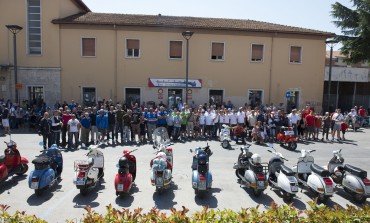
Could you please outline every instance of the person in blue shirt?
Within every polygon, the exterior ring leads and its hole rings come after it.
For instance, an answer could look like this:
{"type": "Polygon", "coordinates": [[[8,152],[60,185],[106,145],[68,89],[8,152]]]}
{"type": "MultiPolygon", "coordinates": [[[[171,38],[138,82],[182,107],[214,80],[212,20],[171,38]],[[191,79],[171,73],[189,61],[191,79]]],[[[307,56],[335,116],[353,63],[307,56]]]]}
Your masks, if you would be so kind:
{"type": "Polygon", "coordinates": [[[108,117],[104,110],[102,109],[100,109],[99,114],[96,118],[96,125],[98,129],[100,136],[98,140],[101,142],[103,141],[106,135],[108,127],[108,117]]]}
{"type": "Polygon", "coordinates": [[[86,112],[80,122],[81,124],[81,134],[80,139],[83,146],[86,147],[89,141],[89,135],[91,127],[91,119],[88,112],[86,112]]]}
{"type": "Polygon", "coordinates": [[[152,135],[156,127],[157,123],[157,114],[153,112],[153,108],[152,107],[148,110],[150,111],[144,115],[145,118],[147,122],[147,130],[148,138],[151,142],[152,140],[152,135]]]}
{"type": "Polygon", "coordinates": [[[160,127],[165,127],[165,128],[167,127],[167,123],[166,119],[168,114],[167,111],[165,111],[163,106],[161,106],[159,112],[157,113],[158,121],[157,126],[160,127]]]}

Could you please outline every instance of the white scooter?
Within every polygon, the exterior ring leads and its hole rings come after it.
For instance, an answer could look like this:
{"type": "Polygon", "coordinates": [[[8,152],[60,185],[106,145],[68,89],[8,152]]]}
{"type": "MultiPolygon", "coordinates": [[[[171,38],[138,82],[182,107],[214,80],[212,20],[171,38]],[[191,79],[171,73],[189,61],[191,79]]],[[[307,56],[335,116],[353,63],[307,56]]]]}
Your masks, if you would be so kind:
{"type": "Polygon", "coordinates": [[[357,203],[364,203],[369,196],[370,198],[370,181],[367,177],[367,172],[359,168],[346,164],[343,167],[344,159],[341,153],[341,149],[333,151],[333,155],[332,159],[328,162],[328,169],[334,182],[338,185],[342,187],[346,192],[350,194],[357,203]]]}
{"type": "Polygon", "coordinates": [[[74,163],[75,176],[74,177],[73,182],[80,191],[81,195],[87,195],[89,191],[96,187],[97,183],[104,177],[104,156],[101,151],[97,149],[97,146],[90,146],[89,149],[90,151],[85,155],[89,158],[86,160],[76,160],[74,163]]]}
{"type": "Polygon", "coordinates": [[[220,131],[219,137],[220,137],[221,144],[223,148],[228,148],[230,144],[231,140],[230,135],[230,127],[227,125],[223,124],[222,127],[223,127],[220,131]]]}
{"type": "Polygon", "coordinates": [[[314,163],[314,158],[310,154],[317,150],[301,150],[301,155],[298,159],[297,165],[293,166],[292,170],[295,172],[298,182],[305,187],[308,187],[311,191],[318,199],[318,201],[322,203],[326,203],[329,197],[333,196],[334,192],[334,184],[330,176],[330,172],[319,166],[314,163]]]}
{"type": "Polygon", "coordinates": [[[272,189],[279,189],[282,194],[285,201],[291,201],[292,199],[298,191],[299,186],[296,178],[294,177],[295,173],[288,167],[284,165],[284,160],[287,161],[282,154],[278,152],[274,149],[273,144],[268,144],[274,151],[267,150],[275,156],[269,160],[268,169],[269,173],[268,178],[268,182],[272,189]]]}

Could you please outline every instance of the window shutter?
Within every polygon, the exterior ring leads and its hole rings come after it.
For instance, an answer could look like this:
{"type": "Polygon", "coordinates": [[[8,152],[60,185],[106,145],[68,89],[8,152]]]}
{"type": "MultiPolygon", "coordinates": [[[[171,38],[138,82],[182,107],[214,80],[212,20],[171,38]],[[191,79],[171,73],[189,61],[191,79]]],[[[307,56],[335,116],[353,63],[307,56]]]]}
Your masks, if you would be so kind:
{"type": "Polygon", "coordinates": [[[83,56],[95,56],[95,38],[84,38],[82,39],[83,49],[83,56]]]}
{"type": "Polygon", "coordinates": [[[257,45],[253,44],[252,47],[252,61],[262,61],[263,57],[263,45],[257,45]]]}
{"type": "Polygon", "coordinates": [[[127,39],[127,49],[140,49],[140,44],[139,40],[135,39],[127,39]]]}
{"type": "Polygon", "coordinates": [[[301,47],[293,46],[291,47],[290,56],[290,62],[299,62],[297,63],[301,62],[301,47]]]}
{"type": "Polygon", "coordinates": [[[223,57],[224,45],[223,43],[212,43],[212,56],[216,56],[216,57],[220,56],[223,57]]]}
{"type": "Polygon", "coordinates": [[[170,41],[170,58],[182,58],[182,41],[170,41]]]}

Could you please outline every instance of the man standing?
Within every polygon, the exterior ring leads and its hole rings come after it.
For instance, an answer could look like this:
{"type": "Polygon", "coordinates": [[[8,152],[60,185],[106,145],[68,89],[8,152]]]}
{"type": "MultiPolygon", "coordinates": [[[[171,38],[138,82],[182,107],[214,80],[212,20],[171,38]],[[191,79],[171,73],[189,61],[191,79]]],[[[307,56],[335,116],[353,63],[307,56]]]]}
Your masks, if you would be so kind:
{"type": "Polygon", "coordinates": [[[157,115],[158,117],[158,127],[165,127],[166,129],[167,125],[167,121],[166,123],[167,115],[168,115],[166,111],[165,112],[163,105],[162,107],[161,105],[160,110],[157,115]]]}
{"type": "Polygon", "coordinates": [[[60,144],[60,137],[62,125],[62,119],[58,110],[55,110],[53,114],[52,120],[52,124],[53,140],[53,144],[56,144],[59,148],[60,144]]]}
{"type": "Polygon", "coordinates": [[[81,143],[83,147],[87,147],[89,142],[89,135],[91,127],[91,119],[88,112],[85,112],[85,113],[82,119],[81,120],[81,143]]]}
{"type": "Polygon", "coordinates": [[[337,108],[335,113],[334,113],[332,117],[332,121],[334,121],[334,124],[332,134],[332,141],[334,141],[334,138],[336,132],[337,134],[337,141],[340,141],[340,137],[341,125],[344,120],[344,116],[341,113],[341,109],[337,108]]]}
{"type": "MultiPolygon", "coordinates": [[[[62,145],[64,148],[67,144],[68,127],[68,122],[71,118],[70,110],[68,110],[68,106],[66,106],[64,112],[62,116],[62,124],[63,122],[62,129],[62,145]]],[[[68,140],[69,142],[69,139],[68,140]]]]}
{"type": "Polygon", "coordinates": [[[89,114],[89,116],[91,120],[91,131],[90,129],[91,135],[91,143],[94,144],[96,143],[95,139],[98,140],[98,129],[96,125],[97,109],[96,107],[93,107],[93,111],[89,114]]]}
{"type": "Polygon", "coordinates": [[[123,116],[124,116],[126,112],[122,110],[122,107],[119,103],[117,106],[117,110],[115,114],[116,116],[116,127],[115,134],[117,142],[118,140],[118,133],[120,133],[121,143],[123,143],[123,116]]]}
{"type": "Polygon", "coordinates": [[[100,109],[99,114],[96,118],[96,125],[98,129],[100,136],[97,140],[97,143],[105,141],[104,140],[107,132],[108,126],[108,118],[106,114],[105,116],[105,111],[102,109],[100,109]]]}
{"type": "Polygon", "coordinates": [[[145,118],[147,121],[147,125],[148,133],[147,131],[148,137],[148,138],[152,143],[152,135],[156,127],[157,121],[157,114],[153,112],[153,108],[151,106],[148,113],[146,113],[145,118]]]}
{"type": "Polygon", "coordinates": [[[45,112],[43,117],[40,122],[39,135],[41,136],[42,134],[43,138],[43,146],[44,150],[45,150],[50,147],[51,147],[52,143],[52,122],[49,117],[49,113],[47,112],[45,112]],[[46,147],[47,146],[49,147],[46,147]]]}
{"type": "Polygon", "coordinates": [[[132,141],[131,140],[131,122],[132,112],[130,109],[126,111],[128,112],[124,114],[122,118],[123,125],[123,129],[121,143],[126,142],[132,141]]]}
{"type": "Polygon", "coordinates": [[[297,126],[299,119],[299,115],[298,117],[297,111],[296,109],[292,109],[291,113],[288,116],[290,125],[293,129],[295,137],[297,137],[298,136],[297,131],[297,126]]]}
{"type": "Polygon", "coordinates": [[[81,125],[77,118],[76,120],[76,115],[74,114],[72,114],[70,119],[67,124],[68,126],[69,138],[68,136],[69,144],[69,148],[72,148],[73,142],[73,136],[75,140],[75,149],[77,149],[79,145],[79,141],[78,136],[79,130],[81,126],[81,125]]]}
{"type": "Polygon", "coordinates": [[[136,141],[136,136],[137,134],[139,139],[140,137],[140,118],[142,115],[142,113],[138,111],[138,107],[137,109],[134,109],[132,114],[131,117],[131,141],[134,142],[136,141]]]}
{"type": "Polygon", "coordinates": [[[244,127],[245,119],[245,111],[244,113],[242,106],[241,108],[240,106],[239,111],[237,114],[237,119],[238,125],[242,126],[243,127],[244,127]]]}
{"type": "MultiPolygon", "coordinates": [[[[107,140],[109,141],[110,137],[110,133],[111,131],[112,143],[113,144],[114,144],[115,132],[116,117],[114,109],[114,106],[111,105],[108,114],[108,127],[107,140]]],[[[118,142],[117,140],[116,138],[116,142],[118,142]]]]}

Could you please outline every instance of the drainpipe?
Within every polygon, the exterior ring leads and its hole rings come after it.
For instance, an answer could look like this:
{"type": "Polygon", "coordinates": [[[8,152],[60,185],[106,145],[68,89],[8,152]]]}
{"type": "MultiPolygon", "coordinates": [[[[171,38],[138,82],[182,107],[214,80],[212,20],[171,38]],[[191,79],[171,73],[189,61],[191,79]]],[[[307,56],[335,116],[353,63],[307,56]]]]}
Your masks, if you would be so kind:
{"type": "Polygon", "coordinates": [[[117,31],[115,23],[113,26],[115,38],[114,36],[114,52],[115,56],[114,61],[114,83],[113,96],[113,100],[116,104],[118,102],[117,99],[119,98],[117,98],[118,80],[118,73],[117,75],[118,70],[117,65],[118,67],[117,45],[117,31]]]}
{"type": "Polygon", "coordinates": [[[274,36],[276,36],[276,33],[274,33],[271,39],[271,44],[270,57],[271,55],[270,63],[269,80],[269,90],[268,103],[271,104],[272,87],[272,70],[273,54],[273,50],[274,40],[274,36]]]}

